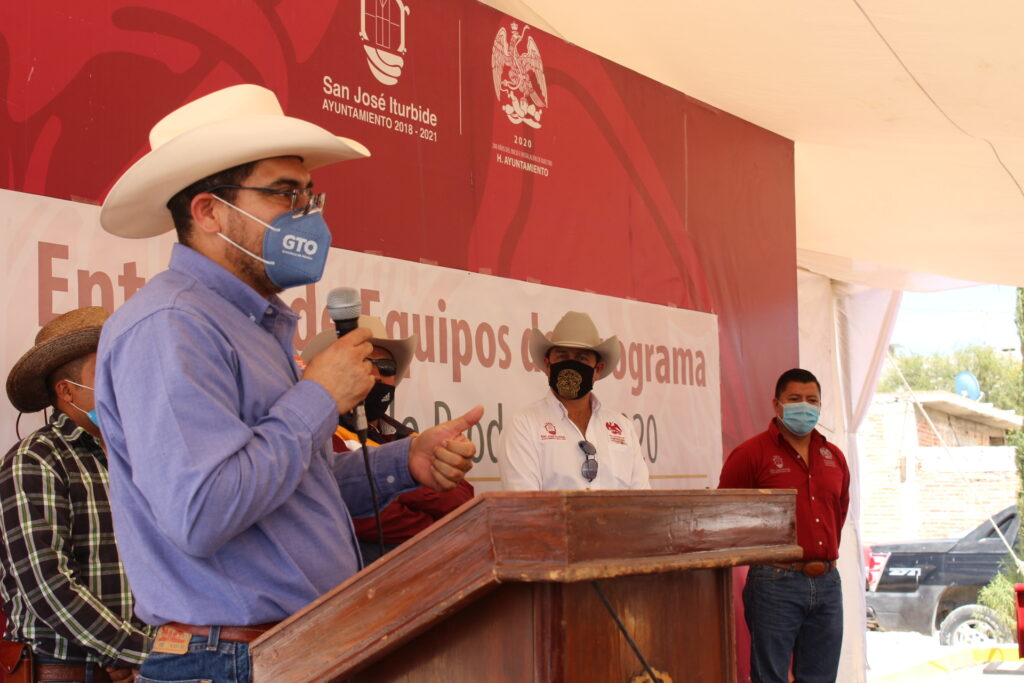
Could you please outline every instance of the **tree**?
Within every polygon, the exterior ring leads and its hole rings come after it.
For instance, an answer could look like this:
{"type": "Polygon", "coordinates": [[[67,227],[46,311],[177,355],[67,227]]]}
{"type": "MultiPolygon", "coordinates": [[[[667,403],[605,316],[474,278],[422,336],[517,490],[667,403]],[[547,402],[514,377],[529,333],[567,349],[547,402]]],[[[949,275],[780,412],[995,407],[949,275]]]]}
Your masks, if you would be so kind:
{"type": "MultiPolygon", "coordinates": [[[[956,374],[967,369],[975,375],[984,394],[981,400],[1002,409],[1012,409],[1020,413],[1024,412],[1024,386],[1021,357],[1016,354],[999,351],[991,347],[972,345],[958,350],[951,354],[919,355],[908,355],[897,357],[896,362],[911,388],[916,391],[935,390],[953,391],[956,374]]],[[[878,385],[878,392],[903,392],[905,388],[899,376],[891,366],[887,366],[878,385]]],[[[1018,308],[1022,305],[1018,298],[1018,308]]]]}

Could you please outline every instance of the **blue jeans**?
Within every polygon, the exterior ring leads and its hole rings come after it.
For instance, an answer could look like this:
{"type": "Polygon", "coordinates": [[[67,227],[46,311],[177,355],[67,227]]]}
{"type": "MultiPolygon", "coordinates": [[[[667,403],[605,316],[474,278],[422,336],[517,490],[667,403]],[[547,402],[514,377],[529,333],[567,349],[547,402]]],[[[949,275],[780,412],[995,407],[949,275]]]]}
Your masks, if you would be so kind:
{"type": "Polygon", "coordinates": [[[151,652],[141,667],[140,675],[136,679],[137,683],[198,683],[205,680],[214,683],[252,683],[252,675],[248,643],[219,640],[220,628],[215,626],[211,630],[209,638],[196,635],[192,636],[188,652],[181,655],[151,652]]]}
{"type": "Polygon", "coordinates": [[[791,660],[796,683],[823,683],[836,681],[842,641],[843,619],[841,580],[837,568],[811,579],[798,571],[754,564],[749,570],[743,593],[746,621],[751,635],[751,678],[756,683],[788,683],[791,660]]]}

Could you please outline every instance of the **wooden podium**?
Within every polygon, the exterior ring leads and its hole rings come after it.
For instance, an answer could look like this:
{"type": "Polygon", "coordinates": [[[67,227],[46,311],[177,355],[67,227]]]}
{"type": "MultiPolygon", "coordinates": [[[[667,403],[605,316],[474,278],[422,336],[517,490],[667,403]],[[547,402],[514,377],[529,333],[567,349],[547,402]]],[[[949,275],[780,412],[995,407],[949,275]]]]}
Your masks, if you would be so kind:
{"type": "Polygon", "coordinates": [[[587,491],[483,494],[254,641],[251,648],[255,683],[324,681],[438,683],[442,682],[579,683],[629,682],[644,671],[592,585],[596,581],[650,665],[673,681],[735,681],[735,647],[731,567],[761,561],[799,560],[795,526],[795,491],[722,491],[587,491]]]}

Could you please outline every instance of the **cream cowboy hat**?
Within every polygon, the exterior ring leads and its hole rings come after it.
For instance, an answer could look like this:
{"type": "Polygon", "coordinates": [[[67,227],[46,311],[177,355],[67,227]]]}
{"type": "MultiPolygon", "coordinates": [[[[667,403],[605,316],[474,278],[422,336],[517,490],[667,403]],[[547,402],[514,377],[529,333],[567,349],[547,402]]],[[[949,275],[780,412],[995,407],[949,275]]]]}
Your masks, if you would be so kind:
{"type": "Polygon", "coordinates": [[[71,361],[96,352],[102,326],[109,315],[103,307],[87,307],[74,310],[57,317],[42,327],[35,337],[35,345],[20,358],[11,369],[6,384],[8,397],[16,409],[24,413],[36,412],[51,405],[46,379],[53,371],[71,361]]]}
{"type": "MultiPolygon", "coordinates": [[[[383,348],[391,354],[397,364],[396,385],[402,381],[412,361],[417,337],[415,334],[403,339],[393,339],[388,337],[382,321],[377,317],[360,315],[358,319],[358,326],[370,329],[373,336],[370,340],[371,345],[383,348]]],[[[301,354],[302,361],[307,364],[337,338],[335,329],[325,329],[311,339],[306,345],[301,354]]]]}
{"type": "Polygon", "coordinates": [[[605,364],[605,370],[598,379],[608,376],[617,366],[620,355],[620,345],[616,335],[602,341],[598,334],[597,328],[588,314],[569,310],[557,323],[549,339],[537,327],[531,330],[529,346],[532,361],[539,368],[545,368],[544,360],[552,347],[559,346],[563,347],[589,349],[597,353],[605,364]]]}
{"type": "Polygon", "coordinates": [[[105,230],[120,237],[145,238],[161,234],[174,228],[167,203],[176,193],[203,178],[244,163],[282,156],[299,156],[309,170],[336,162],[367,157],[371,154],[362,144],[333,134],[313,123],[285,116],[274,92],[260,86],[245,84],[225,88],[183,105],[160,120],[150,131],[151,150],[124,173],[109,192],[101,208],[100,223],[105,230]]]}

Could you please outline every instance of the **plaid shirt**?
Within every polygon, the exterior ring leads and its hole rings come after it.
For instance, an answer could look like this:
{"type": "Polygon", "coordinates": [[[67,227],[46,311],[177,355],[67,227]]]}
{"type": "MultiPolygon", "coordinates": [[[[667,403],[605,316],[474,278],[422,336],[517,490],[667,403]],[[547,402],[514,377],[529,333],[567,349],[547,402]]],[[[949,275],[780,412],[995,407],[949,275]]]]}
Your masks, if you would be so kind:
{"type": "Polygon", "coordinates": [[[31,643],[35,653],[60,659],[87,660],[108,667],[138,667],[145,658],[148,636],[132,618],[133,600],[118,554],[108,498],[108,476],[105,454],[96,440],[64,414],[56,410],[47,424],[27,437],[8,452],[0,465],[0,490],[3,564],[0,588],[8,621],[5,639],[31,643]]]}

